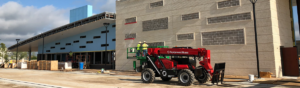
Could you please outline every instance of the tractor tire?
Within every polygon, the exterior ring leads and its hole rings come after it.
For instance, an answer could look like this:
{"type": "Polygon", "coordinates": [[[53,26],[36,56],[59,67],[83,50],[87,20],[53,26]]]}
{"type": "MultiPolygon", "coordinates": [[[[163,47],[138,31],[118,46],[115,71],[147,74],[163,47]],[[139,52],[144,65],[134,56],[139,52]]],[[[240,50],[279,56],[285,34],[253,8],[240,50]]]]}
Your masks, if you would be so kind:
{"type": "Polygon", "coordinates": [[[160,78],[164,81],[169,81],[173,78],[172,77],[168,78],[170,77],[162,77],[160,78]]]}
{"type": "Polygon", "coordinates": [[[208,82],[211,78],[210,74],[204,69],[203,70],[203,75],[202,76],[198,76],[197,75],[196,80],[201,84],[208,82]]]}
{"type": "Polygon", "coordinates": [[[181,85],[185,86],[189,86],[193,84],[195,78],[194,74],[191,70],[187,69],[184,69],[180,71],[178,76],[178,80],[181,85]]]}
{"type": "Polygon", "coordinates": [[[150,68],[146,68],[142,71],[141,76],[141,78],[144,83],[150,83],[154,82],[155,78],[155,74],[153,70],[150,68]]]}
{"type": "Polygon", "coordinates": [[[138,67],[134,70],[137,72],[141,72],[142,68],[141,66],[138,67]]]}

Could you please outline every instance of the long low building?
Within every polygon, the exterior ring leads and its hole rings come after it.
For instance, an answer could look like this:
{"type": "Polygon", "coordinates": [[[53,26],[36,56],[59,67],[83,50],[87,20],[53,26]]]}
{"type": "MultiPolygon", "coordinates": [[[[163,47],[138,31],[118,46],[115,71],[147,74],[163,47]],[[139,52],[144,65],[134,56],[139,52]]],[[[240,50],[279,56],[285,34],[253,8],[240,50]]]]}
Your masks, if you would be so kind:
{"type": "Polygon", "coordinates": [[[18,46],[18,52],[26,51],[24,52],[38,52],[38,60],[58,60],[59,62],[72,61],[75,65],[79,62],[87,62],[87,67],[92,68],[98,68],[98,69],[102,68],[113,69],[114,67],[115,59],[114,55],[115,51],[115,20],[115,13],[111,13],[105,12],[91,16],[91,6],[87,5],[82,7],[71,10],[70,23],[54,29],[48,31],[28,39],[24,40],[16,45],[9,47],[10,51],[16,51],[18,46]],[[107,29],[104,23],[108,23],[107,29]],[[71,58],[69,53],[73,53],[71,58]]]}

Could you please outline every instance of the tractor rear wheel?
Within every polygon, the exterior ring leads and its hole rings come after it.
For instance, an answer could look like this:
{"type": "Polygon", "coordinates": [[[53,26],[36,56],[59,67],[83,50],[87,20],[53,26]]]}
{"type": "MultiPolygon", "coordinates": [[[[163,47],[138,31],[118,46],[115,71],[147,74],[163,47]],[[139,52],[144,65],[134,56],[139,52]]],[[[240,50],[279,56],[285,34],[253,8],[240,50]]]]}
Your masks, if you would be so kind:
{"type": "Polygon", "coordinates": [[[209,73],[204,69],[203,69],[202,73],[203,72],[201,76],[197,76],[196,79],[200,84],[201,84],[205,83],[209,81],[211,77],[209,73]]]}
{"type": "Polygon", "coordinates": [[[151,68],[147,68],[143,70],[141,76],[142,81],[145,83],[150,83],[154,82],[155,78],[155,74],[153,70],[151,68]]]}
{"type": "Polygon", "coordinates": [[[164,81],[169,81],[173,78],[171,77],[162,77],[160,78],[164,81]]]}
{"type": "Polygon", "coordinates": [[[184,69],[180,71],[178,76],[178,80],[181,85],[185,86],[189,86],[193,84],[195,78],[194,74],[191,70],[187,69],[184,69]]]}

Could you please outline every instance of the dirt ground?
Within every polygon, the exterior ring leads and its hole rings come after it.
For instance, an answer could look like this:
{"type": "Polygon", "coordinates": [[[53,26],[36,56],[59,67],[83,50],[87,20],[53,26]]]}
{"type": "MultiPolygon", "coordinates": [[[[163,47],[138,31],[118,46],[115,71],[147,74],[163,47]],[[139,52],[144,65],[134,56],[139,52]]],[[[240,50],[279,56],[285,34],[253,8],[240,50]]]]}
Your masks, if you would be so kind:
{"type": "Polygon", "coordinates": [[[15,84],[4,82],[0,81],[0,88],[31,88],[33,87],[26,86],[15,84]]]}
{"type": "MultiPolygon", "coordinates": [[[[194,85],[186,87],[178,85],[177,78],[172,79],[170,82],[165,82],[161,81],[161,79],[157,77],[154,83],[149,84],[143,83],[142,82],[140,78],[140,76],[135,76],[117,75],[97,74],[92,72],[84,71],[76,71],[68,72],[54,71],[32,70],[9,69],[8,69],[0,69],[0,78],[4,78],[8,79],[24,81],[33,82],[52,85],[67,87],[76,88],[183,88],[181,87],[188,88],[196,88],[201,87],[208,88],[229,87],[257,87],[261,86],[263,87],[267,87],[267,86],[259,84],[247,84],[247,85],[236,83],[226,83],[222,85],[216,86],[218,85],[204,84],[201,85],[197,82],[195,82],[194,85]]],[[[10,84],[1,84],[0,82],[0,88],[9,88],[10,84]]],[[[22,87],[10,87],[13,88],[24,88],[22,87]]],[[[271,87],[278,87],[276,86],[276,85],[272,85],[271,87]]],[[[136,75],[140,75],[138,72],[137,74],[133,74],[136,75]]],[[[117,72],[114,74],[118,74],[117,72]]],[[[282,86],[278,86],[279,87],[283,87],[282,86]]]]}

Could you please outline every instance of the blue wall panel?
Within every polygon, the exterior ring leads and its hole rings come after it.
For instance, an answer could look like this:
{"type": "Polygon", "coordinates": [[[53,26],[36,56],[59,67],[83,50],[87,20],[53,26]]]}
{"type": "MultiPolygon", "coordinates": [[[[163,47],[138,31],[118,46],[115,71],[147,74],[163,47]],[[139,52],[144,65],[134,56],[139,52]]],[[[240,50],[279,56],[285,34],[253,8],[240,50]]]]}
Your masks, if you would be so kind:
{"type": "Polygon", "coordinates": [[[91,5],[87,5],[82,7],[81,7],[70,10],[70,23],[83,19],[88,17],[92,16],[93,12],[92,11],[92,6],[91,5]]]}
{"type": "MultiPolygon", "coordinates": [[[[71,51],[74,52],[94,51],[101,51],[105,50],[105,47],[101,47],[101,44],[105,44],[105,38],[106,40],[105,33],[101,33],[101,31],[105,31],[105,27],[101,27],[83,33],[72,36],[67,38],[46,44],[45,45],[44,53],[46,54],[49,53],[67,53],[71,51]],[[94,36],[101,36],[101,38],[95,39],[94,40],[94,36]],[[85,43],[88,41],[93,41],[93,43],[89,44],[85,43]],[[78,44],[73,42],[77,40],[79,40],[78,44]],[[60,42],[60,45],[56,45],[54,44],[58,42],[60,42]],[[65,50],[61,50],[59,49],[63,47],[65,47],[65,50]],[[80,38],[80,36],[86,36],[86,38],[80,38]],[[86,48],[80,48],[80,46],[86,46],[86,48]],[[66,45],[66,43],[71,43],[71,45],[66,45]],[[55,49],[51,49],[51,47],[55,47],[55,49]],[[50,50],[50,52],[47,52],[45,51],[50,50]]],[[[107,33],[107,42],[109,45],[107,48],[107,50],[115,50],[115,41],[111,41],[116,38],[116,32],[115,27],[113,27],[111,26],[116,24],[112,24],[108,26],[109,33],[107,33]]],[[[42,52],[42,45],[39,45],[38,52],[40,55],[42,52]]],[[[45,37],[45,41],[47,41],[47,37],[45,37]]]]}

